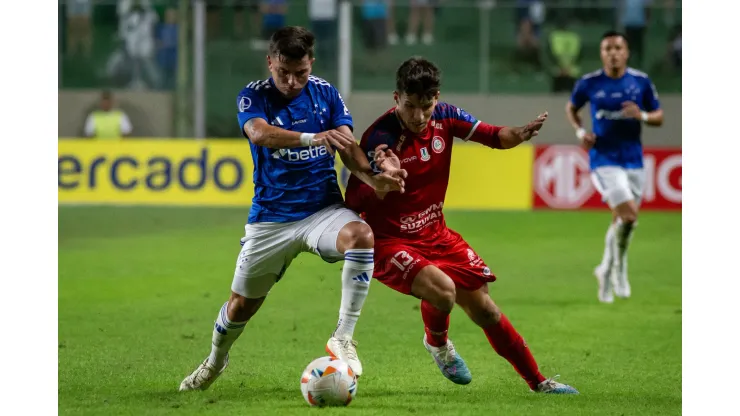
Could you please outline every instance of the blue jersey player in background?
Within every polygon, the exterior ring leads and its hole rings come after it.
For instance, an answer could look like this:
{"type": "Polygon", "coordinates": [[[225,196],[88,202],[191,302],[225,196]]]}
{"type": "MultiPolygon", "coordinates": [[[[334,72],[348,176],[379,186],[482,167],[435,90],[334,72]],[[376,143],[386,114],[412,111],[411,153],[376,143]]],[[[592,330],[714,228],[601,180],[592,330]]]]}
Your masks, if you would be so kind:
{"type": "Polygon", "coordinates": [[[326,346],[327,353],[346,361],[359,377],[363,372],[357,355],[353,332],[368,291],[374,264],[374,238],[370,227],[353,211],[345,207],[334,168],[334,152],[338,151],[343,162],[351,172],[374,189],[403,192],[405,170],[389,168],[376,175],[352,134],[353,120],[338,91],[325,80],[311,75],[315,40],[314,35],[302,27],[283,27],[271,36],[267,63],[272,76],[268,79],[249,83],[239,94],[236,101],[238,121],[245,137],[249,140],[254,166],[254,196],[234,274],[231,297],[221,308],[214,325],[211,354],[180,385],[180,391],[207,389],[228,365],[229,350],[251,317],[257,312],[273,285],[282,278],[293,259],[302,252],[310,252],[329,262],[344,261],[341,279],[342,291],[339,321],[326,346]]]}
{"type": "Polygon", "coordinates": [[[578,81],[566,106],[567,117],[576,131],[576,136],[589,151],[591,175],[595,187],[612,210],[613,218],[607,231],[602,262],[595,268],[594,273],[599,282],[598,298],[601,302],[612,303],[615,295],[627,299],[631,294],[627,271],[627,249],[636,223],[645,181],[641,137],[642,125],[659,126],[663,124],[663,112],[660,107],[656,88],[645,73],[628,67],[629,50],[625,35],[612,31],[604,34],[601,41],[600,51],[603,68],[585,75],[578,81]],[[590,101],[593,132],[589,132],[583,127],[578,111],[590,101]]]}

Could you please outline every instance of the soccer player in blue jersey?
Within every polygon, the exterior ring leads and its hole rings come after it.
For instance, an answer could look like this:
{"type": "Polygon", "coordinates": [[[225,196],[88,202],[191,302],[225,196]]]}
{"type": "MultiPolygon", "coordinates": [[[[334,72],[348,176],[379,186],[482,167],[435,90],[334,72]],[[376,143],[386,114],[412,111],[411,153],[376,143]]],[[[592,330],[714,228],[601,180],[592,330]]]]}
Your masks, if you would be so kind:
{"type": "Polygon", "coordinates": [[[657,90],[646,74],[627,66],[629,54],[628,44],[624,35],[613,30],[603,35],[600,46],[600,51],[603,68],[585,75],[578,81],[566,106],[566,115],[575,130],[578,139],[589,152],[591,175],[595,187],[612,210],[612,221],[606,233],[605,246],[602,262],[595,268],[594,273],[599,282],[598,298],[601,302],[612,303],[615,295],[627,299],[631,294],[627,271],[627,251],[637,220],[645,180],[641,136],[642,125],[659,126],[663,124],[663,111],[660,107],[657,90]],[[589,132],[583,127],[579,112],[586,102],[590,102],[593,132],[589,132]]]}
{"type": "Polygon", "coordinates": [[[370,227],[353,211],[345,207],[337,179],[334,163],[335,148],[350,172],[376,190],[403,191],[405,171],[392,167],[376,175],[354,138],[352,117],[337,90],[327,82],[311,75],[315,38],[308,30],[300,27],[283,27],[271,36],[267,63],[272,76],[266,80],[249,83],[237,96],[238,121],[245,137],[249,140],[253,159],[255,192],[234,274],[230,299],[222,307],[215,321],[211,354],[180,384],[180,390],[206,390],[228,366],[228,352],[252,316],[257,312],[273,285],[282,278],[293,259],[302,252],[314,253],[329,263],[344,260],[341,278],[342,292],[338,324],[326,345],[327,353],[346,361],[358,376],[362,374],[362,367],[357,355],[353,332],[367,294],[374,267],[374,238],[370,227]]]}

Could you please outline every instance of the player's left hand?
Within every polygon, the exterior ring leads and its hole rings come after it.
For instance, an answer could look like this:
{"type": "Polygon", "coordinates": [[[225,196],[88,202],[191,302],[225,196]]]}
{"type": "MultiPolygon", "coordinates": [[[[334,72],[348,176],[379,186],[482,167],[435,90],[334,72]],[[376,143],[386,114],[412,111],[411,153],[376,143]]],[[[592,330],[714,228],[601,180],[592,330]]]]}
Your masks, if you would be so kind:
{"type": "Polygon", "coordinates": [[[384,171],[401,169],[401,165],[400,161],[398,157],[393,151],[388,148],[389,146],[385,144],[381,144],[375,148],[374,157],[374,161],[377,167],[384,171]]]}
{"type": "Polygon", "coordinates": [[[627,101],[622,103],[622,114],[627,118],[632,118],[640,120],[641,118],[641,111],[642,111],[636,103],[631,101],[627,101]]]}
{"type": "Polygon", "coordinates": [[[520,134],[522,141],[527,141],[539,134],[539,131],[542,127],[548,116],[548,112],[543,112],[545,113],[540,114],[537,118],[520,129],[520,134]]]}

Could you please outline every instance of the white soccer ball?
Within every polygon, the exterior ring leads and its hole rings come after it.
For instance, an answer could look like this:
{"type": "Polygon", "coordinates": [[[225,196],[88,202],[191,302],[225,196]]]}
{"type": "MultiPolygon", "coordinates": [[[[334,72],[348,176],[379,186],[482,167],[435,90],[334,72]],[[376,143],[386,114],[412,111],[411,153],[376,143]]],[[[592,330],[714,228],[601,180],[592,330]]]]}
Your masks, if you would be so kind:
{"type": "Polygon", "coordinates": [[[326,356],[313,360],[306,368],[301,377],[301,390],[305,400],[312,406],[320,407],[331,406],[348,406],[357,392],[357,377],[345,361],[326,356]]]}

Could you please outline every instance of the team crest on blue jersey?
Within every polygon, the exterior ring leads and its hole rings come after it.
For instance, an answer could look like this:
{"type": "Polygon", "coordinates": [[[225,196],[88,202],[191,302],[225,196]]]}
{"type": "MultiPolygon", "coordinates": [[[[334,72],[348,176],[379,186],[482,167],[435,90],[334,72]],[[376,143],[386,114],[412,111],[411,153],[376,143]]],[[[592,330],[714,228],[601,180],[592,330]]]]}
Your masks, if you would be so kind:
{"type": "Polygon", "coordinates": [[[422,161],[427,161],[430,159],[430,155],[426,147],[422,147],[420,151],[422,161]]]}
{"type": "Polygon", "coordinates": [[[252,103],[250,98],[245,96],[242,96],[239,103],[239,109],[240,113],[245,111],[251,107],[252,103]]]}

